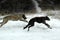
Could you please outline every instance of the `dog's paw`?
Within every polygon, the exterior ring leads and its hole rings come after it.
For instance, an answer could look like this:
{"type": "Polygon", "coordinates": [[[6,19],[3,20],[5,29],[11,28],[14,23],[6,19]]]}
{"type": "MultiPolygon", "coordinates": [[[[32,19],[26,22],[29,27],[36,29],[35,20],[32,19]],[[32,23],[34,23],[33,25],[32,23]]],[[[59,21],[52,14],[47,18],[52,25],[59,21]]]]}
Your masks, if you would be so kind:
{"type": "Polygon", "coordinates": [[[24,26],[23,31],[25,28],[24,26]]]}

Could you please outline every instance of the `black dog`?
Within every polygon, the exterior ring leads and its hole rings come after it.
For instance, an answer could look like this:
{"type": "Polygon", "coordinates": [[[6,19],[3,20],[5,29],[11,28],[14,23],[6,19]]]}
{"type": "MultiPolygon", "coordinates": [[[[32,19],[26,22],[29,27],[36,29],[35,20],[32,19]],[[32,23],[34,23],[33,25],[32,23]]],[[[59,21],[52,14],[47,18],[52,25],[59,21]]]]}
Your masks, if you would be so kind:
{"type": "Polygon", "coordinates": [[[28,32],[29,30],[29,28],[33,26],[34,26],[34,22],[42,23],[46,25],[47,27],[51,29],[50,25],[49,25],[44,21],[47,20],[49,21],[50,20],[49,17],[45,16],[47,17],[37,17],[33,18],[29,21],[28,25],[25,25],[27,26],[22,29],[24,29],[28,27],[28,32]]]}

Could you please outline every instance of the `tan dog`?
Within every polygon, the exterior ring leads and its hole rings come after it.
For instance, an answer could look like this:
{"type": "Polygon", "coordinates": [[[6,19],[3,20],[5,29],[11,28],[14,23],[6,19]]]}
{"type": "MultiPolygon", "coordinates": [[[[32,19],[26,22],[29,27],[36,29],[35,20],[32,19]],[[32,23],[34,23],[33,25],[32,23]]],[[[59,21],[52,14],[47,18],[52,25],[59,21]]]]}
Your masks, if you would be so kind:
{"type": "Polygon", "coordinates": [[[18,20],[22,21],[27,22],[26,19],[27,19],[25,15],[24,14],[21,14],[17,15],[10,15],[3,18],[3,22],[0,23],[1,24],[0,27],[1,27],[9,21],[7,20],[17,21],[18,20]]]}

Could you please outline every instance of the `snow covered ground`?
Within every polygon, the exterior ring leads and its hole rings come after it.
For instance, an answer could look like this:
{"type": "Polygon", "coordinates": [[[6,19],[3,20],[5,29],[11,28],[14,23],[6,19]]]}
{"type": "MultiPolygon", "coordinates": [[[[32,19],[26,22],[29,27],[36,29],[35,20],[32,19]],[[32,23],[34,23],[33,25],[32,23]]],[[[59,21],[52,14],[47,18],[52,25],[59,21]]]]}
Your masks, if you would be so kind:
{"type": "MultiPolygon", "coordinates": [[[[48,21],[45,21],[53,28],[51,29],[47,28],[45,25],[40,23],[40,24],[35,22],[35,23],[34,27],[31,27],[29,32],[28,30],[27,32],[27,29],[23,30],[23,26],[24,27],[29,23],[24,22],[17,20],[19,21],[8,21],[8,23],[7,23],[0,28],[0,40],[60,40],[60,20],[58,19],[56,19],[51,16],[48,17],[52,20],[48,21]]],[[[39,14],[30,14],[32,15],[27,15],[28,20],[27,18],[28,22],[32,17],[39,16],[45,16],[42,14],[43,15],[39,14]]]]}

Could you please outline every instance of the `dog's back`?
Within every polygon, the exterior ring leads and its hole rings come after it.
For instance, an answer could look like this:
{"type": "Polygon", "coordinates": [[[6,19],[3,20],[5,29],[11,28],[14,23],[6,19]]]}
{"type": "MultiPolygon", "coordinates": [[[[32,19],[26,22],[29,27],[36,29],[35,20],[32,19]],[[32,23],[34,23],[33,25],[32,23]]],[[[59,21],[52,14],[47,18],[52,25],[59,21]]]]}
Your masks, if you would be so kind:
{"type": "Polygon", "coordinates": [[[2,19],[13,20],[19,20],[23,18],[22,15],[10,15],[5,17],[2,19]]]}
{"type": "Polygon", "coordinates": [[[32,18],[29,22],[31,23],[35,22],[39,22],[40,23],[45,21],[46,20],[50,20],[47,16],[45,17],[36,17],[32,18]]]}

